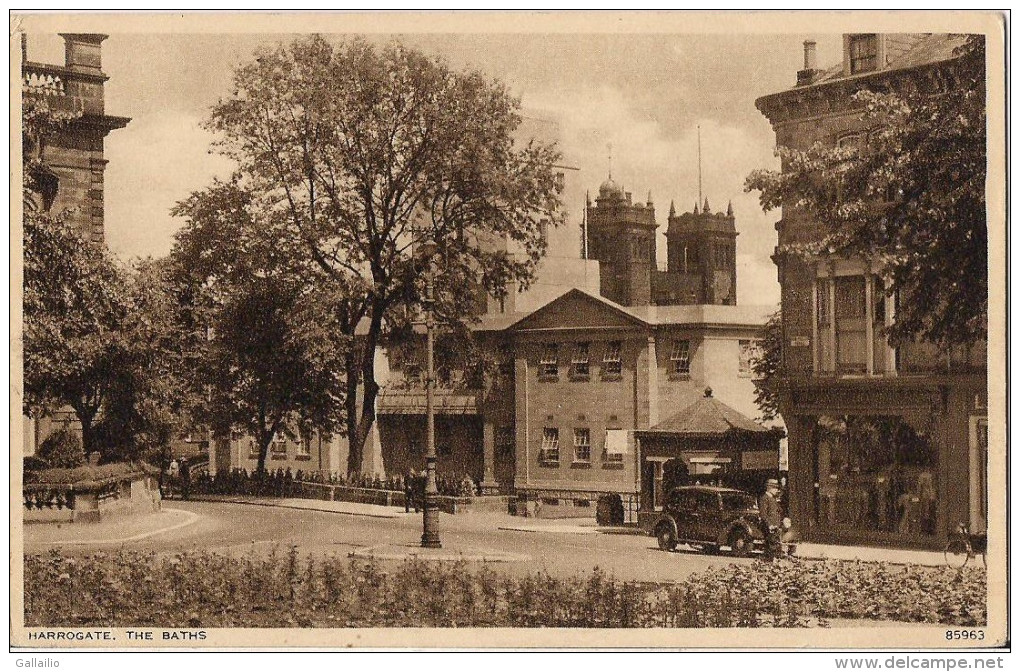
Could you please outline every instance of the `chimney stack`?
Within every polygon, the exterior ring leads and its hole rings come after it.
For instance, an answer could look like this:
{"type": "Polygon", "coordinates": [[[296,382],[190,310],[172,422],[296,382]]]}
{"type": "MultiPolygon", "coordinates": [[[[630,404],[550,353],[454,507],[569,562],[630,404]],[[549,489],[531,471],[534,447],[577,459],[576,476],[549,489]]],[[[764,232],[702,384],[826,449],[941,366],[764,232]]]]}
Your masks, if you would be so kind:
{"type": "Polygon", "coordinates": [[[816,42],[812,40],[807,40],[803,42],[804,50],[804,70],[812,70],[816,69],[816,42]]]}
{"type": "Polygon", "coordinates": [[[820,72],[817,68],[816,55],[816,42],[813,40],[807,40],[803,42],[804,52],[804,66],[802,70],[797,72],[797,85],[800,86],[812,83],[816,75],[820,72]]]}

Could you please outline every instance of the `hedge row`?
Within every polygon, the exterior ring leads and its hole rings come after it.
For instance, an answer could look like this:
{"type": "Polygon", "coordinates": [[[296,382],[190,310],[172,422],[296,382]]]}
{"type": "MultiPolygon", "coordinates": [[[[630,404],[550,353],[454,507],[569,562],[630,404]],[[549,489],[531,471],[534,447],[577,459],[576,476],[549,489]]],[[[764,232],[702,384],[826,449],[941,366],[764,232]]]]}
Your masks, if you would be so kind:
{"type": "Polygon", "coordinates": [[[521,577],[500,574],[491,566],[409,561],[388,570],[375,562],[334,557],[301,558],[294,548],[288,553],[250,554],[241,558],[205,552],[161,556],[125,551],[69,559],[58,554],[26,557],[25,614],[28,626],[65,627],[458,627],[791,627],[824,624],[828,618],[868,618],[968,626],[985,623],[985,570],[971,567],[962,572],[949,569],[888,566],[876,563],[783,561],[716,568],[677,584],[661,585],[618,581],[596,568],[589,575],[562,579],[539,573],[521,577]]]}

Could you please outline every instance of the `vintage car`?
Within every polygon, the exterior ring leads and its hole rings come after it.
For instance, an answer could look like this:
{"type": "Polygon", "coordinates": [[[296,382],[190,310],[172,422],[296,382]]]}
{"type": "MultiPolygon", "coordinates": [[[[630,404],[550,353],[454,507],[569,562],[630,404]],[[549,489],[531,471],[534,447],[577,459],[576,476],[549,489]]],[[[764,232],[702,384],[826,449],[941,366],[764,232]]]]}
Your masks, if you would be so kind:
{"type": "Polygon", "coordinates": [[[755,497],[743,491],[729,488],[704,486],[680,486],[670,492],[661,515],[654,519],[648,531],[657,538],[658,544],[662,550],[673,551],[679,543],[695,546],[710,552],[716,552],[723,546],[728,547],[733,555],[741,557],[749,555],[756,544],[763,541],[764,536],[760,526],[758,509],[755,497]]]}

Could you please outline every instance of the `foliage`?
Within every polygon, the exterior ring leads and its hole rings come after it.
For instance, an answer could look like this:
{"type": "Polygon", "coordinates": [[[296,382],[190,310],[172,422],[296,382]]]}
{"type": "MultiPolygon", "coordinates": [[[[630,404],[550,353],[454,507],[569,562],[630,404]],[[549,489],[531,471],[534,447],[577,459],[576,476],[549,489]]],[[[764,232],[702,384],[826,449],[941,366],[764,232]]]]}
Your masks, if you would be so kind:
{"type": "Polygon", "coordinates": [[[26,476],[26,483],[71,485],[97,482],[126,476],[153,469],[142,463],[115,462],[101,465],[83,465],[72,468],[53,468],[40,470],[26,476]]]}
{"type": "Polygon", "coordinates": [[[46,96],[29,95],[22,96],[22,129],[23,193],[26,210],[38,212],[48,210],[55,198],[58,179],[55,174],[43,160],[43,152],[48,139],[66,128],[81,116],[80,112],[51,109],[46,96]]]}
{"type": "Polygon", "coordinates": [[[124,276],[132,307],[119,332],[126,344],[108,395],[107,409],[97,431],[105,460],[128,460],[143,456],[154,460],[189,425],[195,402],[194,391],[186,383],[194,339],[189,337],[181,324],[169,276],[170,268],[165,260],[142,259],[135,263],[124,276]]]}
{"type": "Polygon", "coordinates": [[[988,248],[985,194],[986,163],[985,50],[981,36],[970,36],[952,64],[941,66],[950,73],[944,86],[914,90],[862,90],[854,96],[868,141],[841,147],[820,142],[805,152],[781,147],[782,171],[755,170],[746,180],[745,190],[759,190],[765,211],[783,206],[786,219],[799,210],[819,224],[822,235],[814,241],[783,244],[778,252],[809,258],[823,256],[866,259],[874,262],[889,281],[888,294],[898,296],[896,323],[888,332],[894,344],[918,338],[945,346],[972,343],[987,336],[988,248]]]}
{"type": "Polygon", "coordinates": [[[752,361],[751,366],[754,375],[755,401],[760,411],[760,420],[764,422],[774,419],[779,415],[779,387],[782,370],[782,349],[783,339],[781,311],[778,311],[769,317],[762,329],[760,340],[760,355],[752,361]]]}
{"type": "Polygon", "coordinates": [[[38,451],[38,457],[47,461],[53,468],[73,469],[82,465],[85,461],[86,457],[81,440],[77,433],[67,428],[63,427],[50,434],[41,444],[38,451]]]}
{"type": "Polygon", "coordinates": [[[594,628],[645,627],[793,627],[820,624],[831,618],[898,620],[968,626],[985,624],[985,570],[889,566],[879,563],[782,561],[716,568],[677,584],[661,585],[619,581],[596,568],[589,574],[563,579],[541,572],[520,577],[498,573],[487,563],[472,569],[465,563],[430,563],[414,560],[387,567],[364,560],[309,556],[302,558],[293,546],[286,555],[250,553],[240,558],[201,551],[168,555],[126,551],[75,558],[62,557],[58,552],[25,558],[25,617],[27,626],[66,627],[573,627],[594,628]]]}
{"type": "Polygon", "coordinates": [[[243,237],[223,238],[238,230],[238,217],[192,209],[191,219],[178,235],[172,258],[182,329],[201,336],[191,339],[191,390],[202,393],[203,400],[194,406],[194,417],[221,436],[240,431],[253,436],[259,448],[258,472],[264,472],[270,444],[278,437],[308,438],[313,431],[326,438],[341,429],[341,411],[345,390],[342,374],[347,341],[332,316],[328,290],[279,273],[271,257],[245,254],[243,237]]]}
{"type": "MultiPolygon", "coordinates": [[[[337,47],[315,35],[264,52],[235,71],[232,94],[215,105],[207,126],[219,135],[218,150],[237,161],[237,172],[229,183],[216,183],[179,205],[176,213],[192,219],[222,217],[251,225],[227,242],[238,241],[238,258],[255,253],[270,264],[330,290],[332,314],[352,344],[345,358],[345,415],[351,449],[350,470],[359,470],[362,447],[376,416],[375,348],[384,340],[386,326],[419,316],[427,259],[420,253],[432,244],[437,270],[437,310],[440,322],[456,323],[475,313],[483,290],[498,295],[518,285],[527,286],[545,246],[540,223],[558,224],[559,187],[552,168],[559,155],[553,148],[536,142],[515,146],[513,134],[520,122],[518,103],[501,86],[474,72],[454,72],[443,62],[398,44],[379,49],[357,39],[337,47]]],[[[236,255],[222,255],[216,245],[207,257],[229,272],[236,255]]]]}
{"type": "Polygon", "coordinates": [[[82,426],[82,441],[86,452],[96,451],[95,423],[99,419],[128,344],[122,337],[122,329],[130,312],[130,300],[125,290],[124,273],[101,246],[79,232],[63,218],[28,212],[25,218],[24,314],[25,412],[33,417],[63,405],[72,406],[82,426]]]}

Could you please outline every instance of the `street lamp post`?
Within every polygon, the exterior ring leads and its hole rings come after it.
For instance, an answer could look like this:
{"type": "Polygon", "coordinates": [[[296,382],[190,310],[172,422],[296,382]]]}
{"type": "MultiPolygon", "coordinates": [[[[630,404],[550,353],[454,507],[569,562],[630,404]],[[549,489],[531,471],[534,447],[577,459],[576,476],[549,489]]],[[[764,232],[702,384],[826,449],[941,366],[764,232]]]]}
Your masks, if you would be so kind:
{"type": "Polygon", "coordinates": [[[426,477],[423,512],[423,532],[421,538],[421,546],[427,548],[442,548],[438,530],[438,490],[436,480],[436,465],[437,461],[435,439],[434,394],[435,377],[434,364],[434,334],[435,330],[434,309],[434,270],[429,256],[426,274],[426,293],[425,297],[427,345],[426,360],[427,367],[426,382],[426,414],[427,420],[426,477]]]}

